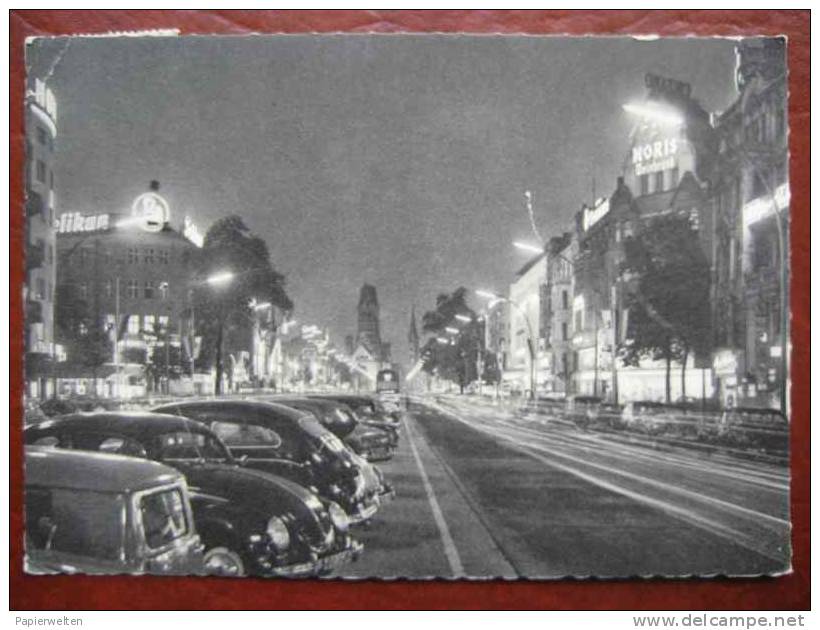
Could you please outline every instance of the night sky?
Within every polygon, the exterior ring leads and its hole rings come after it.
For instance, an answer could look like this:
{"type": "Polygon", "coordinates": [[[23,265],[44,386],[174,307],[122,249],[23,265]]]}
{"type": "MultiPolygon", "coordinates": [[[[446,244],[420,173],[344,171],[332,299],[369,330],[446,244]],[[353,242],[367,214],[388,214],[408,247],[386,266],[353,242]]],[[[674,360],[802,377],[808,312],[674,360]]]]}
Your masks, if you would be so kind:
{"type": "MultiPolygon", "coordinates": [[[[644,97],[643,74],[652,72],[692,83],[693,93],[708,111],[725,109],[735,97],[733,41],[716,39],[640,41],[623,38],[580,38],[338,35],[317,36],[73,39],[48,81],[59,103],[55,171],[58,212],[98,213],[123,211],[152,179],[159,179],[176,225],[188,213],[204,232],[212,221],[228,213],[238,214],[268,242],[275,267],[286,275],[299,322],[329,327],[336,342],[355,332],[358,291],[363,281],[376,285],[382,310],[382,336],[393,344],[395,360],[404,361],[411,304],[419,314],[433,306],[436,294],[461,286],[504,290],[526,258],[511,246],[514,239],[532,239],[523,192],[531,189],[539,228],[546,238],[569,229],[580,204],[591,201],[593,177],[598,196],[611,193],[626,152],[631,121],[620,104],[644,97]]],[[[43,77],[67,39],[40,40],[29,49],[30,73],[43,77]]]]}

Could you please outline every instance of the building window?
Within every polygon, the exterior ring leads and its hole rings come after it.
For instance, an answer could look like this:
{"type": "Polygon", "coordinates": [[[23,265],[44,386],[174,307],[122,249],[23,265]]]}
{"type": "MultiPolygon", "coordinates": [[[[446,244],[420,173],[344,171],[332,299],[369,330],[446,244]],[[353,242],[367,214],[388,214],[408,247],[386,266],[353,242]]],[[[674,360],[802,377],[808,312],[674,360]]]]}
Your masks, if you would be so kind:
{"type": "Polygon", "coordinates": [[[44,161],[38,159],[36,162],[36,180],[42,183],[45,183],[47,179],[47,169],[46,165],[44,161]]]}
{"type": "Polygon", "coordinates": [[[110,280],[105,280],[103,284],[103,291],[104,295],[108,298],[112,297],[113,293],[113,282],[110,280]]]}
{"type": "Polygon", "coordinates": [[[158,254],[159,258],[159,262],[162,264],[168,264],[169,262],[169,254],[168,250],[164,249],[160,250],[159,250],[158,254]]]}
{"type": "Polygon", "coordinates": [[[562,353],[561,358],[561,368],[562,374],[566,375],[568,372],[568,358],[567,353],[562,353]]]}
{"type": "Polygon", "coordinates": [[[35,299],[40,300],[44,300],[46,288],[45,287],[45,280],[42,278],[37,278],[36,283],[35,299]]]}
{"type": "Polygon", "coordinates": [[[127,251],[127,259],[129,264],[136,264],[138,261],[138,250],[134,247],[130,247],[127,251]]]}
{"type": "Polygon", "coordinates": [[[567,322],[562,322],[561,326],[562,328],[562,340],[565,341],[568,339],[568,326],[567,322]]]}
{"type": "Polygon", "coordinates": [[[649,174],[644,174],[640,176],[640,194],[645,195],[649,193],[649,174]]]}
{"type": "Polygon", "coordinates": [[[88,284],[84,282],[79,284],[79,294],[82,299],[87,299],[88,297],[88,284]]]}
{"type": "Polygon", "coordinates": [[[140,316],[137,314],[129,315],[127,327],[127,332],[130,334],[135,335],[139,334],[140,330],[140,316]]]}
{"type": "Polygon", "coordinates": [[[654,174],[654,192],[658,193],[664,191],[664,175],[663,171],[659,171],[654,174]]]}
{"type": "Polygon", "coordinates": [[[167,333],[169,325],[169,317],[166,315],[160,315],[158,318],[158,333],[163,334],[167,333]]]}
{"type": "Polygon", "coordinates": [[[127,294],[128,298],[133,299],[139,298],[138,297],[139,292],[138,288],[138,284],[136,280],[129,280],[127,284],[127,294]]]}
{"type": "Polygon", "coordinates": [[[167,299],[169,295],[169,283],[166,281],[164,281],[159,284],[159,294],[161,299],[167,299]]]}
{"type": "Polygon", "coordinates": [[[144,295],[145,299],[153,299],[155,295],[155,289],[153,281],[145,281],[144,290],[144,295]]]}
{"type": "Polygon", "coordinates": [[[46,290],[45,299],[48,303],[52,301],[52,286],[49,280],[46,280],[46,290]]]}
{"type": "Polygon", "coordinates": [[[575,318],[574,327],[575,331],[579,331],[583,330],[583,311],[580,310],[575,312],[575,318]]]}
{"type": "Polygon", "coordinates": [[[50,266],[53,262],[53,246],[49,243],[46,248],[46,263],[50,266]]]}
{"type": "Polygon", "coordinates": [[[699,218],[699,212],[698,208],[692,208],[689,213],[689,217],[690,223],[691,228],[696,231],[700,229],[699,218]]]}
{"type": "Polygon", "coordinates": [[[562,308],[565,310],[569,308],[569,297],[568,293],[565,289],[563,292],[562,290],[562,308]]]}
{"type": "Polygon", "coordinates": [[[156,320],[156,315],[145,315],[143,318],[143,328],[146,333],[152,335],[156,332],[155,328],[156,320]]]}
{"type": "Polygon", "coordinates": [[[152,248],[148,248],[144,250],[144,263],[149,264],[155,263],[154,262],[154,249],[152,248]]]}

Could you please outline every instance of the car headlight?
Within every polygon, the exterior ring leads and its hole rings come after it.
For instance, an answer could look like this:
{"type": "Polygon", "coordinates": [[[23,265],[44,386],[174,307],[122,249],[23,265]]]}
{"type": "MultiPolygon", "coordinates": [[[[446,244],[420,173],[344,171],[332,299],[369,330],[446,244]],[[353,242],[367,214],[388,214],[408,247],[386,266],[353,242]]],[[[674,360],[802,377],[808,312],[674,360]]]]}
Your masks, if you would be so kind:
{"type": "Polygon", "coordinates": [[[328,506],[328,513],[333,524],[336,529],[341,532],[346,532],[349,527],[349,518],[346,512],[335,502],[330,502],[328,506]]]}
{"type": "Polygon", "coordinates": [[[286,525],[280,517],[275,516],[270,518],[267,524],[266,531],[272,545],[281,551],[286,550],[290,545],[290,535],[286,525]]]}

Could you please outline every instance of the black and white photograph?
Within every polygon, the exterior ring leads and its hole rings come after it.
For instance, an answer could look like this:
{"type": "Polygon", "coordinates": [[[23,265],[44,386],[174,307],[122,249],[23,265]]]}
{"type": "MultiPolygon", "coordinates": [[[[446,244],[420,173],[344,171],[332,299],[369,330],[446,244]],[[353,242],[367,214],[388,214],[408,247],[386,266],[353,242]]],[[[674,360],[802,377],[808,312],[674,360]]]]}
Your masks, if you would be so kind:
{"type": "Polygon", "coordinates": [[[25,50],[24,519],[27,574],[135,574],[363,580],[645,578],[782,576],[792,571],[790,500],[789,123],[787,37],[672,37],[410,34],[188,35],[161,31],[131,35],[32,37],[25,50]]]}

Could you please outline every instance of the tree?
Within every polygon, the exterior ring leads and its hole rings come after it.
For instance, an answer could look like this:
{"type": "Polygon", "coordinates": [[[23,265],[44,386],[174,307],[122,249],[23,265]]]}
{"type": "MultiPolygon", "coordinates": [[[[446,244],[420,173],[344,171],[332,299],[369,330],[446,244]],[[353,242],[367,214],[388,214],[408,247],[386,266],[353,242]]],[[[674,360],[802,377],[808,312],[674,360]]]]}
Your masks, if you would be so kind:
{"type": "Polygon", "coordinates": [[[285,291],[285,277],[273,268],[266,243],[260,237],[253,235],[239,216],[229,215],[215,222],[207,232],[202,248],[197,252],[196,275],[192,297],[195,309],[197,330],[203,339],[200,365],[214,365],[216,369],[216,393],[222,393],[225,349],[226,341],[245,345],[240,349],[248,349],[247,341],[252,325],[251,301],[269,302],[287,312],[293,310],[293,304],[285,291]],[[225,271],[232,274],[231,279],[220,285],[209,283],[205,280],[225,271]]]}
{"type": "Polygon", "coordinates": [[[441,377],[458,383],[462,394],[466,384],[478,378],[477,369],[477,353],[481,351],[479,328],[475,319],[475,314],[466,303],[467,290],[461,286],[451,294],[441,293],[436,300],[436,308],[425,313],[422,318],[422,332],[434,335],[425,344],[422,350],[425,371],[431,374],[435,372],[441,377]],[[447,327],[458,327],[461,333],[453,337],[446,332],[447,327]],[[450,343],[445,344],[437,341],[438,336],[450,339],[450,343]],[[456,315],[471,318],[469,323],[459,321],[456,315]]]}
{"type": "Polygon", "coordinates": [[[621,270],[628,283],[626,301],[629,312],[627,339],[618,350],[624,365],[638,366],[642,357],[664,360],[666,372],[665,393],[667,402],[671,402],[671,365],[673,361],[681,361],[682,392],[685,397],[685,368],[690,353],[705,354],[710,350],[710,268],[688,214],[669,214],[655,218],[634,236],[627,238],[624,243],[625,258],[621,270]]]}
{"type": "Polygon", "coordinates": [[[99,368],[112,360],[113,352],[112,331],[106,330],[100,318],[94,316],[88,303],[80,294],[75,284],[59,284],[55,294],[55,312],[56,340],[65,347],[68,356],[76,365],[91,369],[93,379],[94,394],[97,394],[97,376],[99,368]]]}

